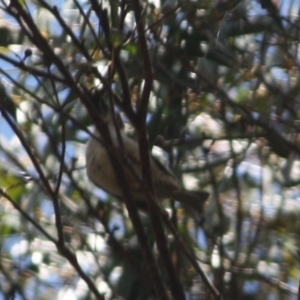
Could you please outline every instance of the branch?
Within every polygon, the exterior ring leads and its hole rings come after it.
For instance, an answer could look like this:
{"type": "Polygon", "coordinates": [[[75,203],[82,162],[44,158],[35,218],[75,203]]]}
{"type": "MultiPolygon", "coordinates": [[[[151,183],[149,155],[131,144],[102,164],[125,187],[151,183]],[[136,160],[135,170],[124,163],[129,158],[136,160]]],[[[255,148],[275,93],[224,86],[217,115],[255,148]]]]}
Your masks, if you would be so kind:
{"type": "Polygon", "coordinates": [[[47,239],[55,244],[57,243],[56,239],[49,234],[41,225],[37,222],[26,212],[25,212],[19,204],[11,198],[9,194],[5,192],[1,187],[0,190],[0,195],[7,199],[21,215],[38,229],[47,239]]]}
{"type": "Polygon", "coordinates": [[[152,175],[150,171],[151,167],[150,157],[148,149],[148,142],[146,124],[146,119],[149,100],[153,79],[152,64],[146,39],[144,25],[142,17],[142,8],[139,0],[133,0],[133,6],[137,27],[138,40],[140,45],[140,49],[143,56],[144,88],[143,88],[140,102],[138,106],[137,118],[138,124],[137,132],[138,136],[140,161],[141,161],[142,176],[150,192],[150,197],[146,197],[148,204],[150,217],[153,228],[158,249],[161,256],[164,267],[170,280],[171,291],[174,299],[182,300],[185,299],[184,291],[175,268],[171,260],[171,256],[168,247],[167,239],[164,230],[160,216],[153,201],[157,201],[155,195],[152,175]]]}
{"type": "MultiPolygon", "coordinates": [[[[45,71],[39,68],[38,68],[25,64],[23,60],[15,60],[8,56],[0,52],[0,59],[2,59],[7,62],[8,62],[17,68],[26,72],[33,75],[38,76],[45,78],[50,78],[48,72],[45,71]]],[[[55,81],[66,84],[66,80],[63,78],[53,74],[51,76],[55,81]]]]}

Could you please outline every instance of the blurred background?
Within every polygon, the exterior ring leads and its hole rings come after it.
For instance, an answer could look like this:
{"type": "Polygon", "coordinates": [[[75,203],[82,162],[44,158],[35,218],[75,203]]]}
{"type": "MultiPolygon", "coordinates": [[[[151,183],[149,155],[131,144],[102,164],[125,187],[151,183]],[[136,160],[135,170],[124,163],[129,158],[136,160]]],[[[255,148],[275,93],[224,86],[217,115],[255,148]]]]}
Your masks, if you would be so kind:
{"type": "MultiPolygon", "coordinates": [[[[148,87],[147,112],[147,128],[150,148],[155,156],[169,166],[182,181],[187,189],[201,189],[209,191],[211,196],[200,219],[179,204],[166,200],[162,204],[169,213],[173,224],[201,271],[193,266],[173,234],[166,229],[170,257],[182,284],[187,300],[206,299],[299,299],[300,161],[300,139],[298,135],[300,111],[299,43],[300,37],[299,1],[260,0],[200,1],[68,0],[64,1],[24,0],[12,1],[0,0],[0,229],[0,299],[159,299],[151,289],[140,243],[124,204],[87,181],[85,170],[85,146],[94,125],[83,96],[91,88],[103,89],[110,95],[122,117],[128,134],[135,138],[134,114],[144,100],[143,93],[148,87]],[[145,57],[150,59],[150,68],[145,57]]],[[[148,214],[140,214],[151,251],[157,262],[163,284],[168,286],[170,280],[161,267],[161,260],[148,214]]]]}

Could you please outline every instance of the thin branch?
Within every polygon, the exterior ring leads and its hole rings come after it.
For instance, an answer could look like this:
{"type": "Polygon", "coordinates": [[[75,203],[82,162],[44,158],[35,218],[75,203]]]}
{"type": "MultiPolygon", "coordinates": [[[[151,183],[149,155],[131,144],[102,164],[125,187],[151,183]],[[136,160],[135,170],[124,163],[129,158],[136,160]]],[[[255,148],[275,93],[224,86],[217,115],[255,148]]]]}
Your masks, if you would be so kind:
{"type": "Polygon", "coordinates": [[[0,106],[0,110],[3,116],[9,125],[20,141],[24,149],[30,158],[34,166],[42,181],[44,188],[51,198],[52,197],[54,196],[53,191],[40,165],[27,142],[26,138],[25,137],[21,131],[17,126],[11,119],[7,112],[3,109],[0,106]]]}
{"type": "Polygon", "coordinates": [[[174,236],[180,248],[180,249],[188,259],[192,265],[195,270],[199,275],[205,284],[215,297],[215,299],[219,299],[219,300],[223,299],[221,295],[204,271],[201,267],[196,258],[189,248],[188,248],[180,235],[177,230],[171,222],[166,218],[164,218],[164,221],[167,226],[174,236]]]}
{"type": "Polygon", "coordinates": [[[90,61],[91,59],[90,55],[86,48],[84,46],[82,42],[78,40],[74,33],[71,29],[65,22],[63,18],[61,16],[57,7],[58,6],[55,6],[51,7],[46,1],[42,0],[38,0],[43,6],[44,7],[53,14],[55,18],[59,23],[61,26],[70,37],[74,45],[77,47],[81,54],[83,54],[87,61],[90,61]]]}
{"type": "Polygon", "coordinates": [[[202,146],[203,142],[207,141],[211,141],[213,143],[216,141],[221,141],[242,140],[257,139],[263,137],[267,137],[267,135],[264,131],[260,133],[249,133],[229,135],[223,135],[220,137],[216,137],[205,135],[205,136],[189,138],[184,137],[180,137],[175,139],[167,140],[162,136],[158,136],[155,142],[155,146],[156,145],[166,150],[167,150],[173,147],[192,149],[197,147],[202,146]]]}
{"type": "MultiPolygon", "coordinates": [[[[105,53],[105,49],[102,47],[99,39],[89,19],[90,14],[92,11],[92,7],[90,7],[86,15],[80,3],[76,0],[74,0],[74,2],[82,17],[84,18],[85,24],[83,24],[83,25],[87,24],[90,30],[94,40],[92,41],[96,42],[96,45],[94,51],[93,50],[90,56],[93,57],[93,55],[97,49],[98,46],[104,54],[105,53]]],[[[82,35],[84,34],[84,30],[82,28],[82,35]]]]}
{"type": "MultiPolygon", "coordinates": [[[[115,46],[111,43],[110,34],[110,28],[106,10],[102,9],[101,5],[95,0],[91,0],[93,10],[94,10],[98,17],[101,22],[104,33],[108,47],[110,51],[110,59],[112,59],[112,63],[116,65],[116,68],[118,72],[121,85],[122,89],[122,104],[126,109],[130,116],[134,116],[132,107],[131,102],[131,96],[126,72],[122,63],[119,56],[119,51],[118,47],[113,47],[115,46]]],[[[137,126],[136,125],[136,121],[133,117],[133,125],[137,126]]]]}
{"type": "MultiPolygon", "coordinates": [[[[45,71],[40,68],[38,68],[25,64],[23,60],[15,60],[8,56],[0,52],[0,58],[16,67],[16,68],[24,71],[36,76],[39,76],[45,78],[49,78],[49,76],[48,72],[45,71]]],[[[53,74],[51,74],[52,77],[55,81],[66,84],[66,80],[63,78],[53,74]]]]}
{"type": "MultiPolygon", "coordinates": [[[[62,149],[61,158],[59,162],[60,164],[56,186],[54,192],[53,203],[55,214],[56,225],[58,233],[59,240],[58,241],[59,244],[64,245],[65,243],[62,225],[61,216],[60,206],[58,198],[59,192],[60,187],[63,174],[65,156],[66,146],[66,140],[65,136],[66,132],[65,123],[64,117],[62,115],[62,149]]],[[[59,104],[58,94],[57,91],[55,83],[52,79],[51,81],[52,87],[57,104],[59,104]]],[[[48,72],[51,73],[50,69],[49,67],[48,72]]]]}
{"type": "Polygon", "coordinates": [[[292,287],[276,278],[271,278],[257,272],[255,269],[251,268],[246,268],[232,267],[230,270],[231,272],[240,276],[251,276],[251,279],[256,278],[272,286],[285,293],[293,295],[298,295],[298,292],[296,288],[292,288],[292,287]]]}
{"type": "Polygon", "coordinates": [[[57,247],[59,251],[70,263],[74,268],[79,275],[85,282],[96,297],[96,299],[101,300],[105,300],[105,297],[102,295],[100,293],[94,282],[92,280],[83,270],[79,264],[76,256],[71,250],[67,248],[63,245],[56,243],[57,247]]]}
{"type": "MultiPolygon", "coordinates": [[[[21,276],[20,275],[16,276],[11,271],[11,265],[5,267],[4,264],[1,258],[0,263],[0,271],[4,276],[9,283],[10,285],[9,289],[5,288],[5,291],[1,291],[2,296],[5,297],[6,295],[6,299],[12,299],[19,298],[20,295],[22,300],[26,300],[28,299],[25,294],[21,276]],[[14,294],[11,293],[14,292],[14,294]],[[15,295],[18,294],[18,296],[15,295]]],[[[28,268],[25,272],[29,272],[28,268]]]]}
{"type": "Polygon", "coordinates": [[[99,300],[104,300],[104,298],[99,292],[97,288],[89,276],[87,276],[78,263],[76,256],[67,248],[64,242],[63,233],[63,226],[61,222],[59,207],[55,193],[52,189],[40,166],[38,162],[32,152],[25,138],[21,132],[13,122],[8,115],[5,110],[0,107],[2,114],[15,133],[18,137],[22,145],[29,156],[35,168],[39,175],[43,185],[53,201],[56,215],[56,226],[58,233],[59,238],[57,241],[53,238],[33,219],[22,210],[1,188],[0,193],[7,198],[7,197],[16,209],[29,221],[33,224],[51,241],[55,244],[59,252],[71,263],[78,273],[81,278],[86,282],[90,289],[99,300]]]}
{"type": "Polygon", "coordinates": [[[20,214],[27,220],[32,224],[34,225],[34,227],[38,229],[47,239],[55,244],[57,243],[56,239],[49,234],[43,227],[26,212],[25,212],[19,204],[11,198],[9,194],[5,192],[1,187],[0,190],[0,195],[2,196],[9,201],[20,214]]]}

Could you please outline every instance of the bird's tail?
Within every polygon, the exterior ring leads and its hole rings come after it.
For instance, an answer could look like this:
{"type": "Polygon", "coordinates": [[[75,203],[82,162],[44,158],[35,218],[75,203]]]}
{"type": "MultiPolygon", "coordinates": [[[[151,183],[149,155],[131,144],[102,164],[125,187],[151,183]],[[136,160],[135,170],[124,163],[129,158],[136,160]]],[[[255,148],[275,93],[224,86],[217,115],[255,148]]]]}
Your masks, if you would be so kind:
{"type": "Polygon", "coordinates": [[[206,201],[209,197],[209,193],[204,191],[190,191],[184,190],[174,195],[174,199],[187,205],[198,213],[202,213],[204,205],[206,201]]]}

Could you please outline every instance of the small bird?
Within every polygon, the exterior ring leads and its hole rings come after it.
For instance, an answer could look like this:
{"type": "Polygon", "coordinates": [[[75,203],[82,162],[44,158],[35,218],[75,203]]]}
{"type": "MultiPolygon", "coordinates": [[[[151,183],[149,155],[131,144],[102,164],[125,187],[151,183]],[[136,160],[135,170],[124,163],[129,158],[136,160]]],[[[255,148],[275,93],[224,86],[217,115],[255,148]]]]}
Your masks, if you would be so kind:
{"type": "MultiPolygon", "coordinates": [[[[134,200],[143,207],[145,207],[146,199],[147,195],[142,184],[141,164],[139,154],[138,142],[126,135],[122,121],[118,118],[117,129],[110,112],[105,117],[113,147],[120,148],[119,139],[121,136],[124,161],[123,168],[131,194],[134,200]]],[[[119,184],[107,149],[101,141],[101,134],[95,129],[93,135],[88,141],[86,151],[86,166],[88,178],[97,186],[120,199],[122,198],[122,189],[119,184]]],[[[168,198],[172,198],[187,205],[200,214],[203,210],[204,203],[209,198],[209,193],[202,191],[189,191],[184,189],[181,183],[171,171],[151,155],[151,169],[156,196],[159,201],[168,198]]]]}

